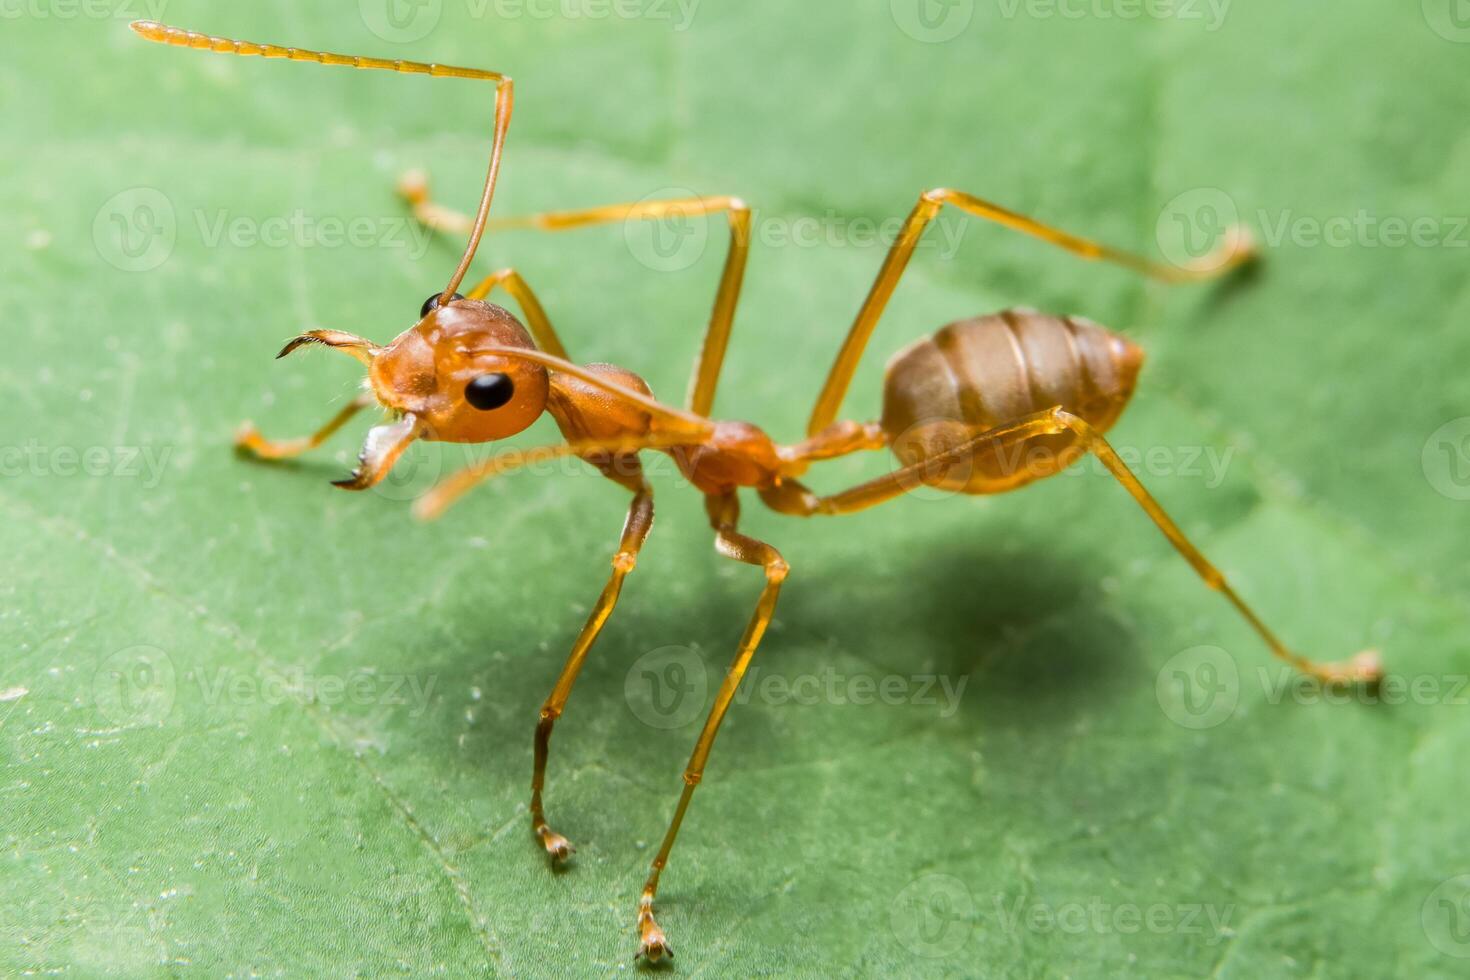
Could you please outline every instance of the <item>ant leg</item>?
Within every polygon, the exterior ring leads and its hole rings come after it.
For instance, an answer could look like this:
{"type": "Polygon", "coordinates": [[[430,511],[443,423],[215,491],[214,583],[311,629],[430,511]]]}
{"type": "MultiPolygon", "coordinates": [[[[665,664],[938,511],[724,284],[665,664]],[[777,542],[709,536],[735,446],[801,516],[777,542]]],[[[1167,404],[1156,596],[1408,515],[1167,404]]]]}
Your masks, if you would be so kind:
{"type": "Polygon", "coordinates": [[[515,299],[521,308],[533,336],[541,349],[555,356],[565,359],[569,357],[540,301],[518,271],[512,268],[507,268],[488,276],[466,294],[467,299],[482,300],[499,285],[515,299]]]}
{"type": "MultiPolygon", "coordinates": [[[[690,218],[727,212],[731,235],[729,249],[713,307],[691,382],[687,405],[697,415],[709,415],[740,295],[749,251],[751,216],[748,204],[734,195],[611,204],[592,208],[495,219],[489,223],[494,229],[531,228],[547,231],[561,231],[607,223],[640,219],[690,218]]],[[[426,176],[420,171],[412,171],[399,180],[398,193],[410,204],[417,219],[434,230],[464,234],[470,227],[470,218],[435,203],[430,196],[426,176]]]]}
{"type": "Polygon", "coordinates": [[[235,436],[235,446],[241,452],[261,460],[277,460],[293,458],[319,446],[362,410],[375,404],[377,400],[370,394],[364,393],[352,400],[330,420],[312,435],[288,440],[274,441],[264,439],[252,422],[245,422],[235,436]]]}
{"type": "Polygon", "coordinates": [[[943,188],[924,191],[894,242],[842,346],[818,398],[809,421],[808,435],[815,435],[835,419],[866,345],[929,223],[939,214],[944,204],[950,204],[972,216],[994,222],[1051,243],[1083,259],[1107,261],[1168,283],[1195,281],[1218,277],[1253,258],[1253,244],[1244,228],[1234,228],[1219,250],[1188,266],[1169,266],[1068,233],[964,192],[943,188]]]}
{"type": "Polygon", "coordinates": [[[1298,670],[1326,684],[1375,683],[1382,677],[1380,658],[1376,651],[1363,651],[1344,663],[1318,663],[1301,656],[1286,647],[1234,590],[1223,575],[1188,539],[1182,531],[1148,492],[1103,436],[1082,418],[1060,410],[1053,410],[1059,421],[1078,435],[1086,449],[1093,453],[1128,492],[1175,548],[1210,588],[1222,593],[1277,657],[1291,664],[1298,670]]]}
{"type": "MultiPolygon", "coordinates": [[[[410,205],[414,217],[423,225],[433,231],[449,234],[469,234],[473,227],[473,220],[470,216],[439,204],[431,199],[427,175],[423,170],[414,169],[406,172],[400,177],[395,189],[400,197],[410,205]]],[[[495,219],[494,224],[499,225],[504,219],[495,219]]]]}
{"type": "Polygon", "coordinates": [[[716,535],[716,549],[725,557],[764,568],[766,583],[694,748],[683,777],[684,788],[641,895],[637,920],[640,932],[639,956],[653,962],[674,954],[665,935],[654,919],[653,907],[661,873],[664,868],[695,789],[699,784],[717,732],[747,668],[773,616],[782,583],[790,568],[777,550],[769,545],[740,533],[736,529],[739,513],[738,497],[733,493],[706,497],[706,508],[716,535]]]}
{"type": "Polygon", "coordinates": [[[941,478],[948,468],[992,447],[998,449],[1033,437],[1069,431],[1075,433],[1082,448],[1093,453],[1128,492],[1208,587],[1222,593],[1275,655],[1309,676],[1328,684],[1359,683],[1372,684],[1382,676],[1378,653],[1367,650],[1344,662],[1320,663],[1303,657],[1286,647],[1234,590],[1223,574],[1193,545],[1096,429],[1080,418],[1057,407],[980,433],[957,447],[835,495],[819,497],[793,480],[761,494],[774,509],[803,516],[850,514],[892,499],[915,487],[941,478]]]}
{"type": "Polygon", "coordinates": [[[628,462],[638,467],[637,456],[613,457],[604,468],[605,473],[634,492],[618,551],[612,561],[613,571],[594,608],[573,645],[569,656],[550,694],[542,706],[534,740],[534,761],[530,810],[533,830],[554,862],[566,859],[575,850],[567,839],[550,828],[543,812],[542,795],[551,733],[556,721],[560,717],[587,656],[618,601],[624,578],[635,566],[637,556],[649,533],[653,520],[652,493],[639,469],[629,475],[628,462]],[[612,467],[619,471],[615,476],[612,467]]]}

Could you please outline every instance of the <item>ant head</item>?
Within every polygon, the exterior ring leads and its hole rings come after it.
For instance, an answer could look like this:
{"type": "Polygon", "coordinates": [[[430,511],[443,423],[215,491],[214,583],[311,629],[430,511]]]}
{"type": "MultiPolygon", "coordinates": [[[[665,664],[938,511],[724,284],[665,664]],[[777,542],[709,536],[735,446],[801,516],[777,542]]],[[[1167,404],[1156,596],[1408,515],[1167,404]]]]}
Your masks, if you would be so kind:
{"type": "Polygon", "coordinates": [[[370,362],[369,380],[376,397],[385,407],[416,417],[424,428],[422,438],[447,442],[478,443],[512,436],[530,426],[546,408],[549,386],[546,368],[538,364],[483,352],[490,347],[535,349],[531,336],[509,312],[492,304],[455,296],[441,307],[437,293],[424,303],[419,322],[378,352],[370,362]]]}

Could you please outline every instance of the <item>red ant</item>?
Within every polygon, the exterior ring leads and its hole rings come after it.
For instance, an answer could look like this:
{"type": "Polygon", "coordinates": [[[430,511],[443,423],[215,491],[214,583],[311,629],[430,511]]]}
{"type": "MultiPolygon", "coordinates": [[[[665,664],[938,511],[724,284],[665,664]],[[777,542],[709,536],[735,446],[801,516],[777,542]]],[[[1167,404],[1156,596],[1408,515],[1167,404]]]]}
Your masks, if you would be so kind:
{"type": "Polygon", "coordinates": [[[376,403],[394,419],[370,430],[354,475],[335,485],[358,491],[380,482],[414,439],[476,444],[515,435],[549,411],[567,441],[562,445],[498,454],[455,475],[417,502],[418,516],[435,517],[467,490],[485,480],[533,462],[570,455],[583,459],[634,494],[611,576],[543,707],[535,734],[531,811],[533,831],[554,861],[570,856],[572,845],[548,825],[541,800],[551,731],[649,533],[654,509],[637,453],[665,451],[702,495],[720,555],[764,569],[765,584],[683,774],[684,788],[639,900],[640,956],[655,962],[673,951],[653,915],[658,883],[730,702],[769,624],[789,567],[775,547],[739,532],[739,488],[751,488],[773,511],[801,517],[852,513],[893,499],[920,485],[970,494],[999,494],[1056,473],[1091,451],[1126,489],[1210,588],[1222,593],[1277,656],[1324,683],[1373,683],[1382,675],[1377,654],[1368,650],[1344,663],[1317,663],[1293,653],[1272,633],[1148,493],[1104,438],[1133,393],[1144,353],[1127,339],[1086,320],[1017,309],[953,323],[899,352],[888,364],[879,422],[836,421],[839,409],[868,340],[928,224],[947,205],[1052,243],[1083,259],[1110,261],[1163,281],[1197,281],[1220,275],[1252,259],[1248,236],[1236,228],[1219,252],[1190,267],[1172,268],[1084,239],[957,190],[923,192],[889,253],[827,377],[801,443],[779,445],[753,424],[708,418],[743,282],[750,237],[750,209],[739,197],[720,197],[621,204],[498,222],[498,226],[558,230],[639,218],[726,213],[731,231],[730,247],[685,410],[661,404],[637,374],[608,364],[572,364],[536,295],[513,268],[489,276],[463,296],[457,293],[485,231],[512,109],[512,79],[490,71],[319,52],[210,37],[148,21],[131,27],[147,40],[216,52],[493,82],[497,91],[493,139],[484,191],[473,219],[431,203],[423,179],[412,175],[399,186],[419,219],[435,229],[468,231],[468,245],[447,286],[424,302],[417,322],[385,347],[341,331],[311,330],[288,343],[279,357],[311,343],[342,350],[368,367],[368,390],[311,437],[275,443],[246,428],[239,447],[263,459],[291,457],[319,445],[357,412],[376,403]],[[812,463],[862,451],[892,449],[902,466],[886,475],[834,495],[819,496],[798,481],[812,463]],[[518,300],[531,329],[483,298],[498,285],[518,300]]]}

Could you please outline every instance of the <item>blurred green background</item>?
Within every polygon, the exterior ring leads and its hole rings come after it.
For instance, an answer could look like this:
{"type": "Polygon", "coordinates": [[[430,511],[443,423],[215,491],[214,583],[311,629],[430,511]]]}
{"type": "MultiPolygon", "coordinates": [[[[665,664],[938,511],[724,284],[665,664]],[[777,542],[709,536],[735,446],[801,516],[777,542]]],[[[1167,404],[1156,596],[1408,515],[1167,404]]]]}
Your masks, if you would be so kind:
{"type": "MultiPolygon", "coordinates": [[[[1286,679],[1225,603],[1202,587],[1117,486],[1088,466],[1008,498],[912,498],[837,523],[784,519],[748,503],[745,529],[780,546],[794,568],[747,700],[733,710],[664,881],[661,910],[683,974],[1458,976],[1470,961],[1470,848],[1463,837],[1470,444],[1466,268],[1470,21],[1452,0],[1400,4],[1083,0],[745,0],[448,0],[222,4],[191,0],[17,0],[0,9],[4,357],[0,444],[0,973],[572,974],[632,972],[634,903],[703,710],[758,593],[759,574],[714,556],[698,498],[665,465],[656,472],[658,525],[556,733],[547,799],[554,824],[580,846],[570,871],[548,874],[525,812],[535,713],[605,576],[627,499],[591,473],[521,474],[486,487],[436,525],[411,522],[407,501],[465,454],[426,452],[381,493],[339,494],[364,424],[299,466],[249,466],[230,453],[231,431],[247,416],[282,437],[310,430],[351,395],[360,370],[339,356],[271,357],[298,329],[330,325],[385,341],[410,324],[459,256],[458,241],[415,237],[391,188],[401,170],[425,165],[447,204],[471,206],[481,179],[491,103],[485,86],[218,57],[142,44],[125,27],[136,16],[253,40],[497,68],[517,78],[517,108],[496,209],[501,215],[639,199],[677,189],[745,195],[757,207],[755,251],[716,410],[796,439],[828,363],[883,255],[875,231],[929,186],[954,185],[1117,244],[1179,259],[1236,216],[1263,239],[1263,267],[1234,284],[1168,290],[948,214],[931,235],[879,329],[847,414],[873,416],[887,354],[950,320],[1019,304],[1087,315],[1136,336],[1151,352],[1141,391],[1113,435],[1160,498],[1288,640],[1325,659],[1379,646],[1402,695],[1334,704],[1286,679]]],[[[576,358],[628,365],[668,401],[681,398],[725,249],[719,220],[659,252],[647,227],[491,235],[475,269],[515,264],[538,290],[576,358]]],[[[812,484],[833,491],[890,465],[876,456],[814,470],[812,484]]],[[[517,444],[554,439],[544,420],[517,444]]]]}

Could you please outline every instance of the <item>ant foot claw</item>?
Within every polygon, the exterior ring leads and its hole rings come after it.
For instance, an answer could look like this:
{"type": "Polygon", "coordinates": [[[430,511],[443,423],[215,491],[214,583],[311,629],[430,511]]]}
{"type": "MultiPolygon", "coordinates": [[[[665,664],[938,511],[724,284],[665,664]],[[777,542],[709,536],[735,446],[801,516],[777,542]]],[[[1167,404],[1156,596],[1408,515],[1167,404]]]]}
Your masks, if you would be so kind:
{"type": "Polygon", "coordinates": [[[555,864],[567,860],[576,850],[569,840],[562,835],[553,831],[548,827],[543,827],[537,832],[547,853],[555,864]]]}
{"type": "Polygon", "coordinates": [[[640,946],[634,960],[641,960],[651,965],[660,963],[665,957],[672,959],[674,952],[664,933],[653,918],[652,895],[645,895],[640,904],[638,919],[640,934],[640,946]]]}
{"type": "Polygon", "coordinates": [[[1379,683],[1383,676],[1382,658],[1377,650],[1365,650],[1346,661],[1322,665],[1317,676],[1322,683],[1335,686],[1345,686],[1359,684],[1371,687],[1379,683]]]}

